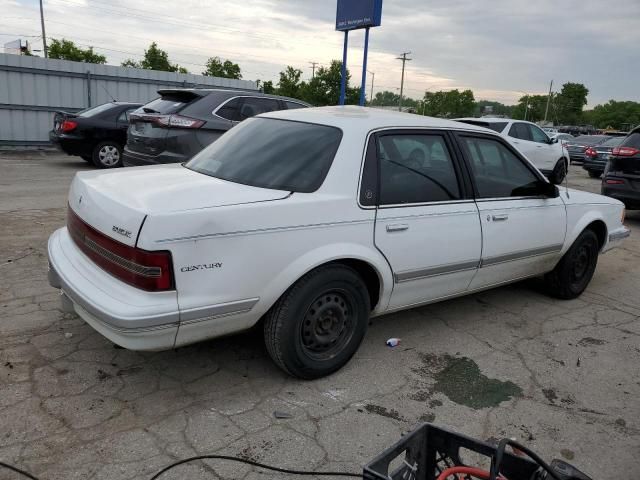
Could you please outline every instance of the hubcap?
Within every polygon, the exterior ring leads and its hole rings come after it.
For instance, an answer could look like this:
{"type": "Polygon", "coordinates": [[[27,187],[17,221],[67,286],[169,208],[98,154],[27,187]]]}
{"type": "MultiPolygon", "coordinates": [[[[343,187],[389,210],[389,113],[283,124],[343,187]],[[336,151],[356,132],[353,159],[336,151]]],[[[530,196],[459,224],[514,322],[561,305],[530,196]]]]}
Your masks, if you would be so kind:
{"type": "Polygon", "coordinates": [[[584,243],[577,251],[574,258],[573,269],[573,278],[574,282],[578,282],[583,279],[588,270],[591,263],[591,252],[590,245],[584,243]]]}
{"type": "Polygon", "coordinates": [[[113,166],[117,164],[120,159],[120,155],[118,150],[115,146],[107,145],[102,147],[99,151],[99,159],[102,164],[106,166],[113,166]]]}
{"type": "Polygon", "coordinates": [[[352,308],[353,302],[347,292],[334,290],[326,292],[317,297],[309,306],[302,323],[301,330],[302,347],[308,355],[317,359],[328,359],[340,352],[344,346],[350,339],[353,333],[354,309],[352,308]]]}

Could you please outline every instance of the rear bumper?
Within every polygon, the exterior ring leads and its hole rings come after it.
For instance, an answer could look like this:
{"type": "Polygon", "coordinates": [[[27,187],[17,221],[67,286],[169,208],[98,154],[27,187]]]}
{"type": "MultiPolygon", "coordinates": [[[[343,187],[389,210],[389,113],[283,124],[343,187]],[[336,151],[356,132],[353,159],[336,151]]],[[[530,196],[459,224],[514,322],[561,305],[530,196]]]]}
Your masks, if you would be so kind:
{"type": "Polygon", "coordinates": [[[65,227],[51,234],[48,244],[49,270],[48,275],[50,285],[61,290],[62,305],[65,311],[73,311],[96,330],[111,341],[127,349],[145,351],[154,351],[174,348],[179,322],[179,316],[176,292],[166,292],[152,293],[136,289],[119,281],[93,264],[75,245],[69,236],[65,227]]]}
{"type": "Polygon", "coordinates": [[[59,134],[52,130],[49,133],[49,139],[52,144],[69,155],[80,156],[87,156],[92,155],[93,145],[88,142],[83,137],[71,136],[63,134],[59,134]]]}
{"type": "Polygon", "coordinates": [[[582,166],[584,170],[591,171],[600,172],[604,172],[607,162],[606,160],[601,160],[585,159],[582,166]]]}
{"type": "Polygon", "coordinates": [[[181,163],[187,161],[190,157],[170,152],[163,152],[157,155],[148,155],[132,151],[125,146],[123,153],[123,166],[127,167],[134,166],[144,166],[160,164],[181,163]]]}
{"type": "Polygon", "coordinates": [[[623,178],[616,178],[616,180],[622,180],[626,183],[617,185],[610,185],[603,182],[601,189],[601,193],[606,196],[616,199],[624,203],[627,209],[634,210],[640,209],[640,191],[635,189],[630,185],[628,180],[623,178]]]}
{"type": "Polygon", "coordinates": [[[569,153],[570,163],[582,163],[585,161],[584,154],[582,153],[569,153]]]}

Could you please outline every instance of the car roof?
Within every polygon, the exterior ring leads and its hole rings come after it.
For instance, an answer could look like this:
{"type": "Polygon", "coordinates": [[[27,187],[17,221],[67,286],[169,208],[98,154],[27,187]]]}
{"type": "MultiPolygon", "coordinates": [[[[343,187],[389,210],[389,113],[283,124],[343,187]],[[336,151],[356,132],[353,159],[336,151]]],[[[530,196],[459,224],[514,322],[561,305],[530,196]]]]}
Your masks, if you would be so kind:
{"type": "Polygon", "coordinates": [[[483,127],[461,123],[450,120],[407,113],[359,106],[330,106],[304,109],[286,110],[270,112],[259,115],[259,117],[305,122],[337,127],[345,131],[356,130],[365,132],[382,128],[437,128],[462,130],[496,134],[492,131],[483,127]]]}
{"type": "Polygon", "coordinates": [[[166,89],[161,89],[156,92],[161,95],[176,92],[189,92],[203,97],[213,93],[226,95],[230,98],[236,96],[251,96],[278,99],[293,102],[308,106],[311,106],[304,101],[289,97],[276,95],[266,94],[258,90],[242,89],[214,88],[170,88],[166,89]]]}
{"type": "MultiPolygon", "coordinates": [[[[510,118],[490,117],[467,117],[463,118],[457,118],[452,120],[462,122],[469,121],[481,122],[490,123],[507,123],[515,120],[510,118]]],[[[525,122],[528,123],[530,122],[525,122]]]]}

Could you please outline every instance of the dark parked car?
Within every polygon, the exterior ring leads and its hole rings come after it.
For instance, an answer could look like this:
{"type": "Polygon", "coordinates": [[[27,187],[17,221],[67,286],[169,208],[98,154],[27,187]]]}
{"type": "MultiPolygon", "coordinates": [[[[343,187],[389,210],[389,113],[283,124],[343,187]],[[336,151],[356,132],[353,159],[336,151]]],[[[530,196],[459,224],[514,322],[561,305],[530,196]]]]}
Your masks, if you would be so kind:
{"type": "Polygon", "coordinates": [[[122,166],[122,154],[123,148],[126,143],[130,113],[140,107],[140,103],[113,102],[93,107],[76,113],[62,112],[56,112],[54,116],[54,127],[49,136],[51,141],[67,154],[78,156],[100,168],[110,168],[122,166]]]}
{"type": "Polygon", "coordinates": [[[131,122],[128,133],[128,141],[124,151],[124,166],[131,166],[185,162],[238,123],[247,118],[270,111],[310,107],[306,103],[289,98],[262,94],[257,92],[216,89],[168,89],[159,91],[160,97],[145,105],[131,115],[131,122]]]}
{"type": "Polygon", "coordinates": [[[640,127],[637,127],[627,136],[619,146],[613,149],[611,157],[606,166],[602,181],[602,194],[608,196],[615,198],[623,202],[628,209],[640,209],[640,127]]]}
{"type": "Polygon", "coordinates": [[[603,173],[607,162],[611,156],[613,149],[618,146],[624,141],[624,137],[611,137],[599,145],[589,147],[585,150],[583,168],[588,172],[590,177],[597,178],[603,173]]]}
{"type": "Polygon", "coordinates": [[[599,145],[611,137],[604,135],[582,135],[566,142],[565,145],[569,154],[571,163],[584,163],[584,155],[587,148],[599,145]]]}

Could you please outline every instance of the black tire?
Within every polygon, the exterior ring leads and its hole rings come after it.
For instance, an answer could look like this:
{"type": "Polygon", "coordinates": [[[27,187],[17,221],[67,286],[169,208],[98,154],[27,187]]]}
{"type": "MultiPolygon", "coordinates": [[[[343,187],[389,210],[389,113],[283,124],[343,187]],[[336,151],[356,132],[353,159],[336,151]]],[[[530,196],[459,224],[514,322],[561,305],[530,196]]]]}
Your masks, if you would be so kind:
{"type": "Polygon", "coordinates": [[[122,148],[118,143],[111,141],[106,141],[98,144],[94,147],[92,159],[94,165],[99,168],[116,168],[122,166],[122,148]]]}
{"type": "Polygon", "coordinates": [[[271,357],[277,365],[290,375],[303,379],[314,379],[328,375],[336,371],[346,364],[357,350],[367,330],[370,311],[370,300],[367,288],[359,274],[351,268],[340,264],[332,264],[317,269],[307,274],[292,286],[269,311],[264,321],[264,338],[267,349],[271,357]]]}
{"type": "Polygon", "coordinates": [[[93,163],[93,157],[91,156],[84,155],[80,157],[82,158],[82,159],[89,163],[93,163]]]}
{"type": "Polygon", "coordinates": [[[589,177],[594,178],[600,178],[602,174],[602,172],[593,170],[588,170],[588,173],[589,177]]]}
{"type": "Polygon", "coordinates": [[[598,239],[593,230],[587,229],[581,233],[570,248],[565,254],[552,272],[546,274],[544,278],[549,294],[557,298],[564,299],[574,299],[581,295],[591,281],[596,268],[600,246],[598,239]]]}
{"type": "Polygon", "coordinates": [[[562,157],[556,164],[549,179],[553,184],[558,185],[562,184],[567,174],[567,169],[568,169],[566,160],[562,157]]]}

